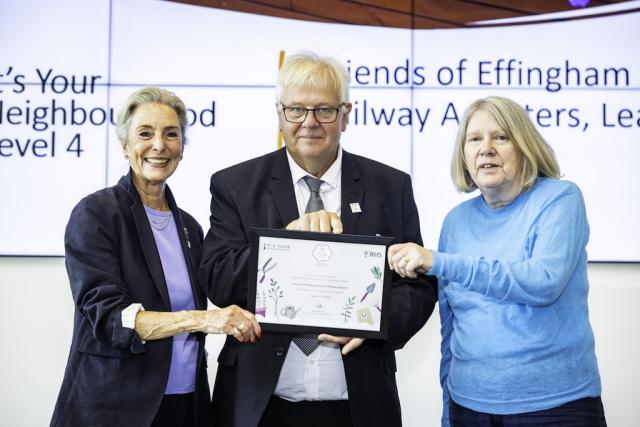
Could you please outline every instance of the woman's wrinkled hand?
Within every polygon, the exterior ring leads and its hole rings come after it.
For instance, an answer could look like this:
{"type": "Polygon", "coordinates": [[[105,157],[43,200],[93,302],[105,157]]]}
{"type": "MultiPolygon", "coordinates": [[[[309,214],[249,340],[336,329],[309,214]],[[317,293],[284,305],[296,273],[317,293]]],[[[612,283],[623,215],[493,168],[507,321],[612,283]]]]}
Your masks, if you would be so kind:
{"type": "Polygon", "coordinates": [[[388,251],[388,261],[390,269],[396,272],[402,277],[416,278],[418,274],[425,273],[431,269],[433,262],[433,255],[432,251],[414,243],[405,243],[401,244],[396,244],[391,246],[388,251]]]}
{"type": "Polygon", "coordinates": [[[223,333],[234,337],[241,342],[249,342],[254,343],[261,335],[261,328],[254,315],[254,314],[235,305],[232,305],[227,307],[203,311],[202,317],[205,322],[203,332],[210,334],[214,334],[223,333]]]}

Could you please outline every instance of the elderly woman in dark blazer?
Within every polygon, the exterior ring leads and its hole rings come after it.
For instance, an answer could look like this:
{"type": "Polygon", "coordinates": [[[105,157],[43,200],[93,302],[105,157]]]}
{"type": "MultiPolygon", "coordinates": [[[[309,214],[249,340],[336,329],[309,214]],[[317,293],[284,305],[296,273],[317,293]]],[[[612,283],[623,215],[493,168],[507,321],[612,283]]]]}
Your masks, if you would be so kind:
{"type": "Polygon", "coordinates": [[[182,158],[185,141],[186,109],[182,101],[172,93],[158,88],[149,87],[134,92],[118,115],[118,135],[125,157],[130,161],[130,172],[114,186],[85,197],[73,210],[65,233],[65,258],[75,306],[73,338],[66,371],[51,423],[52,426],[203,426],[209,424],[209,397],[204,340],[207,333],[223,333],[232,335],[241,342],[254,342],[261,330],[252,314],[236,306],[206,310],[207,301],[197,282],[196,272],[200,261],[203,232],[195,219],[178,207],[165,181],[173,174],[182,158]]]}

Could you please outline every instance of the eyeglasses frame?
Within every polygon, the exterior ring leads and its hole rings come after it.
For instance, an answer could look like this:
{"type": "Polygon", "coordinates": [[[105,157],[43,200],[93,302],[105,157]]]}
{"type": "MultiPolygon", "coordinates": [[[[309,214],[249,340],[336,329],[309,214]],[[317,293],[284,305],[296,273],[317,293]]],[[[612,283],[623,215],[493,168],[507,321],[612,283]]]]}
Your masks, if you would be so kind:
{"type": "Polygon", "coordinates": [[[283,114],[286,121],[290,123],[303,123],[306,119],[308,115],[309,111],[313,111],[314,117],[317,122],[323,124],[336,123],[338,116],[341,111],[346,105],[345,103],[341,103],[335,107],[321,107],[311,108],[299,107],[287,106],[282,103],[278,104],[279,109],[283,114]],[[289,108],[301,108],[305,110],[305,114],[300,121],[292,121],[287,118],[285,110],[289,108]],[[317,116],[316,111],[321,109],[329,109],[336,110],[336,114],[335,118],[331,121],[323,121],[319,120],[317,116]]]}

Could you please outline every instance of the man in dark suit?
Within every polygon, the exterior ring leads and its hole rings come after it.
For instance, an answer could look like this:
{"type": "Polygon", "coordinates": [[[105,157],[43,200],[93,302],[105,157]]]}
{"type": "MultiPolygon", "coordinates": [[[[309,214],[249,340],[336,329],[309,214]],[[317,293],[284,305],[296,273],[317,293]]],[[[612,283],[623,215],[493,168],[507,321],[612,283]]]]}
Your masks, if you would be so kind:
{"type": "MultiPolygon", "coordinates": [[[[211,179],[211,227],[205,239],[200,274],[201,282],[214,303],[220,306],[236,304],[246,307],[251,227],[281,228],[351,234],[392,236],[395,242],[421,242],[418,216],[409,175],[385,165],[344,151],[339,144],[341,135],[346,129],[351,108],[348,95],[348,76],[344,68],[333,59],[304,54],[289,57],[281,69],[278,81],[278,116],[286,147],[215,173],[211,179]]],[[[427,322],[438,296],[435,278],[402,279],[394,274],[390,301],[388,341],[323,335],[309,340],[287,334],[266,333],[253,345],[227,339],[218,359],[219,366],[213,396],[216,426],[401,426],[401,415],[395,377],[396,366],[394,350],[401,348],[427,322]]]]}

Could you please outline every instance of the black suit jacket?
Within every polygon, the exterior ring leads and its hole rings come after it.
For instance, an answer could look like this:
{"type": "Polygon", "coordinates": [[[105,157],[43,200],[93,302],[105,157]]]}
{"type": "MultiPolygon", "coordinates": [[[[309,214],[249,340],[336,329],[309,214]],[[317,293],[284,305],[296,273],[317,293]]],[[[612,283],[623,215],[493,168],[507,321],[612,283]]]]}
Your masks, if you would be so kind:
{"type": "MultiPolygon", "coordinates": [[[[201,283],[214,303],[220,306],[232,304],[247,306],[248,262],[252,227],[282,228],[299,216],[286,153],[283,149],[215,173],[211,179],[211,206],[210,229],[205,239],[200,274],[201,283]]],[[[354,426],[401,426],[400,407],[395,378],[396,367],[394,350],[402,347],[425,323],[431,314],[437,299],[436,279],[423,277],[415,280],[402,280],[397,274],[393,280],[390,308],[389,340],[368,340],[359,348],[343,358],[352,417],[354,426]]],[[[345,233],[350,234],[393,236],[395,243],[412,241],[421,244],[418,213],[415,205],[410,178],[407,174],[377,162],[342,151],[341,216],[345,233]],[[360,204],[362,213],[352,213],[349,205],[356,202],[360,204]]],[[[219,366],[213,395],[214,417],[219,426],[251,427],[257,425],[273,393],[292,337],[286,334],[265,333],[255,344],[243,344],[232,338],[228,338],[219,356],[219,366]]]]}
{"type": "MultiPolygon", "coordinates": [[[[121,311],[134,302],[141,303],[148,311],[171,311],[168,291],[156,243],[142,203],[129,174],[122,178],[116,186],[101,190],[82,199],[72,211],[65,235],[65,259],[75,306],[73,338],[64,378],[51,422],[51,426],[149,426],[157,411],[167,383],[172,353],[172,338],[149,341],[144,344],[133,330],[122,326],[121,311]]],[[[195,219],[177,207],[168,187],[167,198],[175,219],[191,281],[196,308],[206,309],[206,298],[197,283],[197,269],[200,261],[203,232],[195,219]]],[[[204,351],[204,334],[197,334],[191,337],[200,341],[197,371],[196,409],[199,425],[210,425],[210,408],[204,351]]]]}

